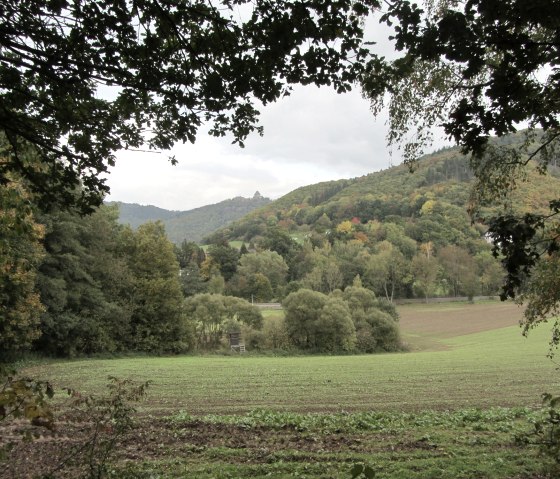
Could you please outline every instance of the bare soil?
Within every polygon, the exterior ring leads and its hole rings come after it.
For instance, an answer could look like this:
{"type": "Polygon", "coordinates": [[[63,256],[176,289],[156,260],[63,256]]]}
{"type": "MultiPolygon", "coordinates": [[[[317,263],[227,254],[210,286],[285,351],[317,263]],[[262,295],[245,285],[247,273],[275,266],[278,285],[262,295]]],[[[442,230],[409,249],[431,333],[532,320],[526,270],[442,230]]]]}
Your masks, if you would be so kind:
{"type": "Polygon", "coordinates": [[[404,305],[398,308],[400,316],[400,325],[404,333],[443,338],[448,338],[497,329],[517,325],[523,317],[523,308],[511,302],[482,302],[470,304],[461,303],[457,304],[449,303],[444,304],[404,305]]]}
{"type": "MultiPolygon", "coordinates": [[[[245,427],[233,425],[205,423],[197,420],[183,424],[170,426],[163,418],[143,418],[135,430],[120,441],[111,451],[111,461],[121,463],[144,461],[156,461],[181,457],[203,455],[211,448],[223,448],[234,451],[246,451],[246,453],[229,457],[230,462],[248,463],[257,464],[268,464],[275,453],[295,452],[288,459],[292,461],[304,461],[315,453],[368,453],[396,449],[381,435],[377,435],[375,442],[363,434],[333,433],[311,433],[288,427],[280,429],[265,427],[245,427]]],[[[34,430],[40,436],[30,442],[20,440],[20,434],[26,426],[22,423],[16,423],[0,428],[1,436],[15,440],[7,462],[0,462],[0,479],[36,478],[50,473],[57,478],[69,478],[80,477],[88,468],[88,450],[79,449],[90,437],[86,428],[70,423],[58,422],[56,432],[34,430]],[[64,462],[64,467],[58,468],[64,462]]],[[[396,448],[410,450],[432,448],[420,441],[398,444],[396,448]]]]}

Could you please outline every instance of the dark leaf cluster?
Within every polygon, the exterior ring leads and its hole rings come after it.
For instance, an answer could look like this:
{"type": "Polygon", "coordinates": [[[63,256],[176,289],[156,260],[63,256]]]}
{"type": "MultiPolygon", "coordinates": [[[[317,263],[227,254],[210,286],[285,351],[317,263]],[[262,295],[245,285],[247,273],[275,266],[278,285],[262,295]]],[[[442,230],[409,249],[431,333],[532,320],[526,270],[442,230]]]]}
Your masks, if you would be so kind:
{"type": "Polygon", "coordinates": [[[559,130],[559,77],[556,68],[560,59],[560,3],[548,0],[527,2],[522,0],[471,0],[460,4],[460,8],[453,8],[446,4],[442,5],[437,15],[426,14],[423,8],[406,0],[400,0],[392,3],[383,19],[395,25],[395,46],[406,54],[394,66],[394,74],[406,79],[417,62],[452,65],[454,74],[450,83],[451,89],[459,92],[460,100],[453,104],[443,117],[444,130],[468,151],[480,156],[486,147],[489,135],[502,136],[515,131],[518,123],[526,121],[545,130],[559,130]],[[548,67],[552,68],[550,73],[545,71],[548,67]]]}
{"type": "Polygon", "coordinates": [[[521,288],[540,258],[545,254],[550,255],[560,250],[558,230],[547,231],[547,222],[560,213],[560,200],[552,200],[550,204],[551,214],[546,216],[528,213],[520,217],[513,215],[502,215],[489,220],[489,233],[493,241],[493,253],[495,257],[502,256],[502,263],[507,273],[501,295],[501,299],[515,298],[517,293],[521,288]]]}
{"type": "Polygon", "coordinates": [[[176,142],[194,142],[203,124],[208,124],[210,134],[217,136],[232,135],[234,143],[242,144],[248,133],[260,130],[255,104],[266,104],[290,93],[291,84],[331,85],[339,92],[348,91],[363,71],[368,50],[363,47],[363,15],[379,2],[373,0],[324,2],[319,0],[297,1],[267,1],[229,0],[216,5],[206,0],[138,0],[92,1],[9,0],[0,6],[0,129],[10,145],[8,160],[0,167],[0,182],[6,183],[8,171],[16,171],[29,181],[34,191],[41,194],[43,201],[79,205],[86,211],[99,204],[108,187],[102,175],[114,164],[116,150],[141,148],[168,150],[176,142]],[[29,144],[39,154],[39,162],[29,160],[29,144]]]}

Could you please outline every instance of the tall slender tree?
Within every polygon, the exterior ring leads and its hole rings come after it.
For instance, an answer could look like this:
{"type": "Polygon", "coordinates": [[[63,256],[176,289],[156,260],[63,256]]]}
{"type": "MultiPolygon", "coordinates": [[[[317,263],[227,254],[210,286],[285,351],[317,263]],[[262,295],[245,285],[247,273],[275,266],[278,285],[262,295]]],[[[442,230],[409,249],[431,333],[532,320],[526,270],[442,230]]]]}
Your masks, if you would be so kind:
{"type": "Polygon", "coordinates": [[[135,233],[129,229],[124,232],[125,237],[123,242],[130,270],[133,275],[131,293],[132,312],[130,320],[130,348],[139,350],[157,352],[161,351],[178,352],[189,349],[191,338],[189,329],[183,313],[183,297],[180,284],[179,267],[175,254],[173,245],[166,237],[164,227],[161,222],[142,224],[135,233]]]}
{"type": "Polygon", "coordinates": [[[36,270],[44,254],[41,242],[45,230],[37,222],[29,203],[29,194],[23,186],[22,182],[13,180],[8,187],[0,188],[0,361],[10,359],[11,355],[30,349],[32,344],[40,335],[40,316],[43,310],[36,288],[36,270]]]}

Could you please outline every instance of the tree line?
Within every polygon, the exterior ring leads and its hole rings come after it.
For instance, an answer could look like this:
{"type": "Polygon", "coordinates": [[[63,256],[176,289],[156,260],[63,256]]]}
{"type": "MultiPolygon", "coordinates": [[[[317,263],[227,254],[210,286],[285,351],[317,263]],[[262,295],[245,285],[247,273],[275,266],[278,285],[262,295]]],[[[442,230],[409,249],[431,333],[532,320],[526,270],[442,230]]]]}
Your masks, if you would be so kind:
{"type": "MultiPolygon", "coordinates": [[[[499,295],[504,277],[504,271],[499,261],[492,254],[490,245],[480,231],[465,245],[455,244],[452,238],[444,242],[430,240],[442,229],[433,228],[429,236],[418,235],[414,225],[399,218],[384,222],[370,221],[363,223],[355,219],[342,221],[332,229],[324,229],[320,221],[305,233],[299,232],[291,233],[277,226],[268,227],[239,249],[232,246],[225,239],[209,246],[205,253],[197,244],[184,242],[178,248],[184,273],[181,278],[184,294],[188,296],[206,291],[233,295],[258,302],[280,301],[291,292],[305,288],[327,294],[350,287],[358,276],[365,287],[390,303],[399,298],[424,298],[454,296],[499,295]]],[[[434,202],[426,201],[425,216],[433,214],[434,202]]]]}
{"type": "Polygon", "coordinates": [[[84,217],[73,211],[52,209],[43,211],[31,202],[21,182],[15,187],[0,190],[1,212],[1,256],[0,283],[1,287],[0,350],[6,354],[31,349],[50,355],[69,356],[99,352],[134,351],[164,352],[183,351],[191,345],[188,329],[182,319],[182,296],[178,276],[178,267],[172,244],[167,239],[160,224],[149,223],[135,231],[117,224],[118,210],[103,206],[90,215],[84,217]]]}
{"type": "MultiPolygon", "coordinates": [[[[211,135],[230,135],[241,145],[249,133],[259,130],[256,105],[272,102],[288,94],[293,84],[332,85],[340,93],[359,85],[376,113],[388,105],[390,117],[389,143],[401,143],[408,163],[414,167],[419,154],[433,140],[432,126],[438,125],[470,155],[468,161],[476,179],[473,218],[485,219],[494,242],[494,252],[503,254],[507,275],[502,296],[529,300],[527,328],[558,314],[560,299],[555,280],[559,266],[558,225],[560,202],[552,189],[545,212],[502,212],[493,218],[484,216],[484,203],[491,198],[505,199],[532,167],[544,174],[557,163],[560,134],[557,66],[559,53],[558,3],[547,0],[531,5],[519,0],[504,0],[498,10],[492,0],[461,2],[436,1],[421,5],[405,0],[388,3],[369,1],[252,2],[243,0],[216,7],[210,2],[145,2],[131,10],[126,1],[83,4],[66,2],[15,2],[1,11],[2,25],[0,83],[3,87],[0,129],[8,147],[2,149],[0,180],[9,210],[17,200],[18,175],[44,205],[57,205],[64,209],[76,204],[85,214],[100,204],[108,188],[102,174],[114,163],[117,149],[145,147],[166,150],[178,141],[194,142],[203,121],[209,122],[211,135]],[[374,51],[365,39],[364,18],[375,12],[380,22],[393,28],[397,59],[388,59],[374,51]],[[488,140],[493,133],[502,138],[524,123],[529,125],[521,145],[494,145],[488,140]],[[98,89],[109,85],[115,87],[114,99],[99,99],[98,89]],[[233,13],[239,3],[250,8],[245,19],[233,13]],[[536,281],[527,288],[526,279],[533,273],[536,281]],[[29,161],[30,150],[35,152],[36,161],[29,161]]],[[[4,288],[1,292],[7,339],[31,324],[41,307],[29,287],[40,252],[17,242],[20,234],[32,241],[42,233],[26,213],[14,214],[2,212],[2,225],[14,228],[2,237],[4,288]]],[[[392,216],[391,202],[377,203],[375,198],[370,203],[372,220],[380,208],[385,216],[392,216]]],[[[309,205],[278,221],[299,223],[298,216],[319,213],[309,205]]],[[[336,230],[341,220],[324,211],[313,220],[335,221],[336,230]]],[[[341,197],[338,212],[352,205],[341,197]]],[[[554,343],[560,338],[557,325],[554,343]]],[[[77,302],[68,294],[68,304],[77,302]]],[[[79,275],[75,282],[88,281],[79,275]]],[[[436,220],[429,227],[439,228],[436,220]]]]}
{"type": "MultiPolygon", "coordinates": [[[[80,215],[77,211],[40,208],[21,180],[12,182],[10,187],[0,190],[0,292],[0,348],[2,359],[7,360],[27,351],[61,357],[104,353],[145,352],[155,354],[228,349],[228,335],[233,332],[242,333],[249,349],[300,350],[316,352],[369,352],[394,350],[400,347],[396,313],[393,307],[378,299],[372,291],[362,287],[359,278],[354,280],[354,285],[327,295],[292,282],[292,295],[286,288],[289,268],[283,256],[271,249],[239,251],[225,243],[213,245],[206,252],[196,244],[185,241],[179,248],[168,240],[162,223],[145,223],[136,230],[118,223],[118,209],[114,206],[102,206],[89,215],[80,215]],[[269,299],[281,293],[285,303],[286,317],[272,322],[264,320],[260,310],[242,296],[255,300],[269,299]]],[[[269,238],[269,245],[286,254],[299,248],[278,238],[269,238]]]]}

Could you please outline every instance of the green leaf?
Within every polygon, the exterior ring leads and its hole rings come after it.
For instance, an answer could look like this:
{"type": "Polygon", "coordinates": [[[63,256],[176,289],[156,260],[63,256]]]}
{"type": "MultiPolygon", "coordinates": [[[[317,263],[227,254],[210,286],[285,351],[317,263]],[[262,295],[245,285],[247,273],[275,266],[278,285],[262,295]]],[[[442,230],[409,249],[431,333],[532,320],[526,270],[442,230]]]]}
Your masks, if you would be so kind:
{"type": "Polygon", "coordinates": [[[363,473],[366,478],[369,479],[373,479],[375,476],[376,475],[374,470],[370,466],[366,466],[364,469],[363,473]]]}
{"type": "Polygon", "coordinates": [[[354,479],[361,475],[364,470],[364,466],[361,464],[354,464],[350,471],[351,475],[351,478],[354,479]]]}

